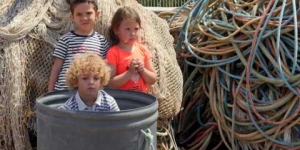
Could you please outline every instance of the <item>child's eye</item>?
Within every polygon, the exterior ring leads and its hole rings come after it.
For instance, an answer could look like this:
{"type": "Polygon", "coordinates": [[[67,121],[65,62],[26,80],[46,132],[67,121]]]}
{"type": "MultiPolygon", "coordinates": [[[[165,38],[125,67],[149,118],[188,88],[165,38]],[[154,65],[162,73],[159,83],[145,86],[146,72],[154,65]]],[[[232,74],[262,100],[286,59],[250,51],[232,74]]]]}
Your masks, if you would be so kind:
{"type": "Polygon", "coordinates": [[[83,14],[80,13],[76,14],[76,16],[83,16],[81,15],[83,14]]]}
{"type": "Polygon", "coordinates": [[[98,76],[94,76],[94,80],[99,80],[101,78],[98,76]]]}
{"type": "Polygon", "coordinates": [[[135,31],[137,31],[141,28],[135,28],[135,31]]]}

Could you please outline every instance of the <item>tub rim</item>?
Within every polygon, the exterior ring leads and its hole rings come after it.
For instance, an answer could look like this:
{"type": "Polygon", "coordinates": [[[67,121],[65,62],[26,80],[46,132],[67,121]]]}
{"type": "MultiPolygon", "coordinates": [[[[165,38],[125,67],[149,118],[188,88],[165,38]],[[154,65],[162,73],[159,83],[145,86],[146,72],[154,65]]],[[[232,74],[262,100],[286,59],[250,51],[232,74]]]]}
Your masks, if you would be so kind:
{"type": "Polygon", "coordinates": [[[154,101],[154,102],[150,104],[145,106],[132,109],[121,110],[116,112],[106,112],[84,111],[72,111],[55,108],[49,107],[48,108],[46,104],[44,104],[47,99],[49,99],[49,96],[53,97],[52,100],[56,97],[60,98],[63,96],[71,96],[74,91],[65,90],[49,92],[43,94],[37,98],[36,97],[35,108],[36,113],[38,110],[37,116],[40,112],[41,113],[62,118],[68,118],[70,117],[79,119],[98,120],[106,120],[108,121],[117,119],[124,120],[137,118],[141,118],[147,116],[149,116],[156,112],[154,111],[158,111],[158,101],[153,95],[145,93],[133,91],[105,88],[104,91],[108,93],[115,91],[115,92],[132,93],[136,96],[134,97],[145,96],[155,100],[154,101]]]}

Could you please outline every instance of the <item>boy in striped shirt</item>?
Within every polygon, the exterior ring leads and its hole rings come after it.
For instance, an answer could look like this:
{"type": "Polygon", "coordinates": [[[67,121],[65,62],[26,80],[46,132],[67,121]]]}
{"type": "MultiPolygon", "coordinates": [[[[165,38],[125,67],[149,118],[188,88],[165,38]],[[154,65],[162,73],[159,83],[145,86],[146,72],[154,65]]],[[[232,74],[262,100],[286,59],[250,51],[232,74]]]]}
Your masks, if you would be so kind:
{"type": "Polygon", "coordinates": [[[61,109],[77,111],[119,111],[119,108],[114,98],[105,92],[102,88],[104,86],[109,82],[110,76],[110,70],[105,61],[99,56],[95,54],[91,53],[85,53],[85,54],[77,56],[72,63],[66,74],[66,82],[70,89],[77,90],[76,94],[68,99],[63,106],[60,107],[61,109]]]}
{"type": "Polygon", "coordinates": [[[66,71],[70,65],[73,60],[74,56],[87,52],[92,52],[104,58],[109,47],[109,43],[105,37],[97,33],[94,29],[95,23],[100,14],[96,2],[93,0],[72,0],[70,3],[70,10],[71,12],[70,17],[75,24],[75,30],[67,33],[62,36],[59,40],[55,48],[53,55],[54,61],[50,75],[48,86],[48,92],[55,90],[62,90],[67,89],[65,75],[66,71]]]}

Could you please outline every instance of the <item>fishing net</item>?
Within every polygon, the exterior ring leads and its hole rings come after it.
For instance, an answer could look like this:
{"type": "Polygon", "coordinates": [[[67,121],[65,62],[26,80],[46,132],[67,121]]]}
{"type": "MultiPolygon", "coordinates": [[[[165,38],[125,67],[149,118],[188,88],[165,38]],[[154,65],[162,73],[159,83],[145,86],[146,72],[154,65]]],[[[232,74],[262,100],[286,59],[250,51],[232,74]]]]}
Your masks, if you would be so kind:
{"type": "Polygon", "coordinates": [[[182,104],[183,109],[177,117],[174,129],[177,136],[178,146],[184,149],[225,149],[261,149],[300,149],[299,115],[300,107],[299,99],[300,75],[299,51],[300,41],[299,31],[300,21],[300,5],[299,0],[237,0],[233,1],[229,0],[194,0],[192,4],[188,3],[177,10],[159,14],[163,18],[167,19],[170,24],[170,31],[172,35],[179,37],[176,46],[176,50],[181,59],[180,64],[183,70],[184,84],[184,96],[182,104]]]}
{"type": "MultiPolygon", "coordinates": [[[[73,25],[69,17],[69,5],[64,0],[1,0],[0,5],[0,149],[7,150],[24,150],[32,149],[29,138],[28,129],[33,129],[35,120],[34,113],[34,104],[37,97],[45,92],[52,63],[52,59],[51,55],[55,45],[61,35],[73,29],[73,25]]],[[[152,88],[152,92],[157,98],[159,102],[159,116],[163,119],[171,118],[179,112],[182,96],[182,74],[176,60],[176,55],[173,46],[173,38],[169,33],[169,29],[167,23],[152,12],[147,10],[134,0],[99,0],[98,5],[102,16],[97,20],[96,29],[99,33],[108,37],[108,29],[112,15],[120,6],[131,6],[135,8],[140,15],[142,20],[142,37],[153,56],[153,60],[155,68],[158,74],[158,81],[152,88]]]]}

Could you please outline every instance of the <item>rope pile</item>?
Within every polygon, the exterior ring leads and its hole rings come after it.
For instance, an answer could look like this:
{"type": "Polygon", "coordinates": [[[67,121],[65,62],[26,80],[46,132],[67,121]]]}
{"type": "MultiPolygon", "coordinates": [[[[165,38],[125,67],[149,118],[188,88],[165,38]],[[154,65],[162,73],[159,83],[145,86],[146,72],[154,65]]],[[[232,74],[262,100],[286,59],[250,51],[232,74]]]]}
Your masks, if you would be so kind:
{"type": "MultiPolygon", "coordinates": [[[[35,99],[46,91],[51,66],[53,58],[51,57],[54,47],[60,36],[74,28],[72,22],[69,17],[69,6],[66,1],[62,0],[1,0],[0,5],[0,150],[28,150],[32,149],[28,129],[32,130],[35,124],[34,109],[35,99]]],[[[152,54],[154,65],[159,77],[158,82],[152,87],[152,91],[159,101],[159,115],[161,119],[168,119],[173,117],[179,112],[182,99],[182,73],[177,63],[176,56],[173,46],[173,38],[169,33],[169,29],[168,24],[156,15],[139,4],[134,0],[98,0],[98,4],[101,16],[96,23],[96,29],[99,33],[108,37],[108,29],[111,18],[116,10],[120,7],[125,6],[129,6],[134,7],[141,17],[142,23],[142,37],[145,41],[145,44],[152,54]]]]}
{"type": "Polygon", "coordinates": [[[161,13],[159,16],[169,21],[171,35],[179,38],[176,42],[176,48],[184,77],[184,91],[185,95],[182,104],[184,109],[179,115],[174,124],[178,145],[183,149],[215,149],[225,146],[229,149],[300,149],[300,120],[299,116],[300,106],[299,98],[300,94],[300,69],[299,54],[300,37],[298,33],[300,24],[300,4],[298,0],[232,0],[195,0],[187,3],[173,12],[161,13]]]}

